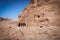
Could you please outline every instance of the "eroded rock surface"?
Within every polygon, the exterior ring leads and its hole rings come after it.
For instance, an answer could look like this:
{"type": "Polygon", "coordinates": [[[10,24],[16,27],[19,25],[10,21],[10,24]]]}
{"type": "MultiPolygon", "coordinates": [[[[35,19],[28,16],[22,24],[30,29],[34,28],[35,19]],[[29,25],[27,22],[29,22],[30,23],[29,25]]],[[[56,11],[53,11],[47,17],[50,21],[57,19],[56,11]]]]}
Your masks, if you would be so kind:
{"type": "Polygon", "coordinates": [[[60,0],[31,0],[30,4],[23,10],[22,14],[19,15],[18,18],[19,19],[18,22],[8,21],[9,22],[0,23],[0,40],[60,40],[60,3],[59,5],[60,1],[60,0]]]}
{"type": "Polygon", "coordinates": [[[11,19],[0,17],[0,22],[5,21],[10,21],[11,19]]]}

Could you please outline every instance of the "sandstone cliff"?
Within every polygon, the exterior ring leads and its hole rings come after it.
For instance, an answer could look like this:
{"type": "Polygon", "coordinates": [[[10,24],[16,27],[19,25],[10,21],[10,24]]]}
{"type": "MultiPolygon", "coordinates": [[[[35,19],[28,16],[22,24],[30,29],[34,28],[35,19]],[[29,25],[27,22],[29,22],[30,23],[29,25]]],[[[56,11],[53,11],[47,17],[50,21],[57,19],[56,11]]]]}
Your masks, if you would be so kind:
{"type": "Polygon", "coordinates": [[[60,20],[59,15],[60,17],[60,5],[59,4],[60,0],[31,0],[30,6],[29,4],[23,11],[22,14],[21,14],[18,16],[20,24],[21,23],[25,23],[27,27],[28,26],[29,28],[29,24],[31,26],[35,25],[33,26],[37,26],[37,24],[40,25],[40,24],[49,25],[60,26],[60,23],[59,25],[60,21],[57,20],[60,20]]]}
{"type": "Polygon", "coordinates": [[[11,21],[0,23],[0,40],[60,40],[60,0],[31,0],[30,4],[23,10],[22,14],[19,14],[18,19],[18,21],[17,22],[13,21],[11,21]]]}

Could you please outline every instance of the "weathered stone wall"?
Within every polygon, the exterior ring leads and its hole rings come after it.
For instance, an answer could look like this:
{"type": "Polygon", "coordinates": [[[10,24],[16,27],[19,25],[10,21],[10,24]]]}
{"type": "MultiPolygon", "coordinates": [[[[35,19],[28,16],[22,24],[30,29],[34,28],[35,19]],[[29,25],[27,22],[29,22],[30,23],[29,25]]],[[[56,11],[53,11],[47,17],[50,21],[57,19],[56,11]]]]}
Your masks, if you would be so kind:
{"type": "MultiPolygon", "coordinates": [[[[49,20],[49,24],[57,25],[57,26],[60,26],[60,24],[59,25],[60,21],[57,21],[60,20],[59,15],[60,15],[60,5],[59,4],[60,1],[59,0],[31,0],[31,2],[30,5],[27,6],[25,9],[23,10],[22,14],[19,15],[18,17],[20,22],[25,23],[29,26],[30,24],[33,24],[32,26],[36,24],[36,25],[42,23],[40,22],[41,20],[45,22],[47,18],[47,20],[49,20]],[[35,5],[36,4],[36,5],[35,5]],[[38,16],[39,16],[39,17],[38,16]],[[56,22],[56,23],[55,23],[56,22]]],[[[48,21],[47,22],[48,22],[48,21]]],[[[48,24],[47,25],[48,25],[48,24]]]]}
{"type": "Polygon", "coordinates": [[[22,14],[19,14],[18,18],[18,22],[12,21],[10,21],[0,22],[0,40],[60,40],[60,6],[59,2],[60,4],[60,0],[31,0],[31,3],[23,10],[22,14]]]}
{"type": "MultiPolygon", "coordinates": [[[[25,27],[29,27],[27,28],[25,33],[27,34],[25,35],[26,37],[25,38],[26,38],[26,40],[30,40],[31,37],[31,40],[60,40],[60,31],[59,30],[60,29],[60,4],[59,4],[60,3],[60,0],[31,0],[31,3],[23,10],[22,14],[18,16],[19,17],[19,23],[24,23],[26,24],[25,27]],[[29,30],[29,28],[31,28],[31,30],[29,30]],[[41,29],[39,29],[39,26],[41,29]],[[40,33],[38,34],[38,33],[40,33]],[[27,29],[28,29],[28,30],[27,29]],[[29,31],[28,30],[29,30],[29,31]],[[31,32],[32,31],[32,32],[31,32]],[[40,34],[40,35],[39,35],[40,34]],[[27,35],[27,36],[26,36],[27,35]]],[[[20,26],[20,27],[23,27],[23,26],[20,26]]]]}

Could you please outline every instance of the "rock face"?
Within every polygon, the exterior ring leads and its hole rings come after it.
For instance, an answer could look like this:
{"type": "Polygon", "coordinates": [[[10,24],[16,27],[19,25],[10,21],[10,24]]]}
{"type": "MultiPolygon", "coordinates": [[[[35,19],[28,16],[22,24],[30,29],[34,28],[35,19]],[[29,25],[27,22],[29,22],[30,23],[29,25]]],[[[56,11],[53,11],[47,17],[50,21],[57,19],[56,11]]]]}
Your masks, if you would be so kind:
{"type": "Polygon", "coordinates": [[[60,26],[60,23],[59,25],[60,21],[57,20],[60,20],[59,15],[60,17],[60,7],[59,3],[60,1],[58,0],[31,0],[30,6],[29,4],[23,11],[22,14],[21,14],[18,16],[20,23],[25,23],[28,27],[29,25],[31,26],[35,25],[35,27],[38,23],[40,25],[43,21],[45,24],[48,23],[46,24],[50,24],[53,25],[51,24],[58,26],[60,26]],[[41,21],[42,21],[42,22],[41,23],[41,21]],[[45,22],[46,22],[47,23],[45,23],[45,22]],[[30,24],[31,24],[32,25],[30,25],[30,24]]]}
{"type": "Polygon", "coordinates": [[[0,23],[0,40],[60,40],[60,0],[31,0],[30,4],[23,10],[22,14],[19,15],[18,18],[19,19],[18,22],[9,21],[7,22],[8,21],[0,23]]]}
{"type": "Polygon", "coordinates": [[[19,24],[18,24],[20,27],[27,27],[27,29],[25,30],[23,29],[25,32],[22,33],[27,33],[25,35],[26,40],[60,40],[60,32],[59,29],[60,29],[60,4],[59,4],[60,3],[60,0],[31,0],[31,3],[23,10],[22,14],[20,14],[18,17],[19,18],[19,24]],[[24,23],[25,25],[22,24],[24,23]],[[30,29],[29,29],[30,28],[30,29]],[[28,31],[29,30],[29,31],[28,31]]]}

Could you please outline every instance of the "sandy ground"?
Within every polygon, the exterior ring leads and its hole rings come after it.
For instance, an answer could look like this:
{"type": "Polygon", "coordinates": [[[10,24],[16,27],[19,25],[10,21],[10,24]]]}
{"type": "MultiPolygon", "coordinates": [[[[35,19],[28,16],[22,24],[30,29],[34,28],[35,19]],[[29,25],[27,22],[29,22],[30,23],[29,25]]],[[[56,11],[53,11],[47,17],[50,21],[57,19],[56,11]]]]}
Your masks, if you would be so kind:
{"type": "Polygon", "coordinates": [[[52,26],[48,25],[50,26],[46,25],[38,27],[33,27],[35,26],[31,27],[19,27],[17,24],[17,22],[9,21],[7,22],[1,22],[0,25],[0,40],[60,40],[60,27],[52,26]]]}

